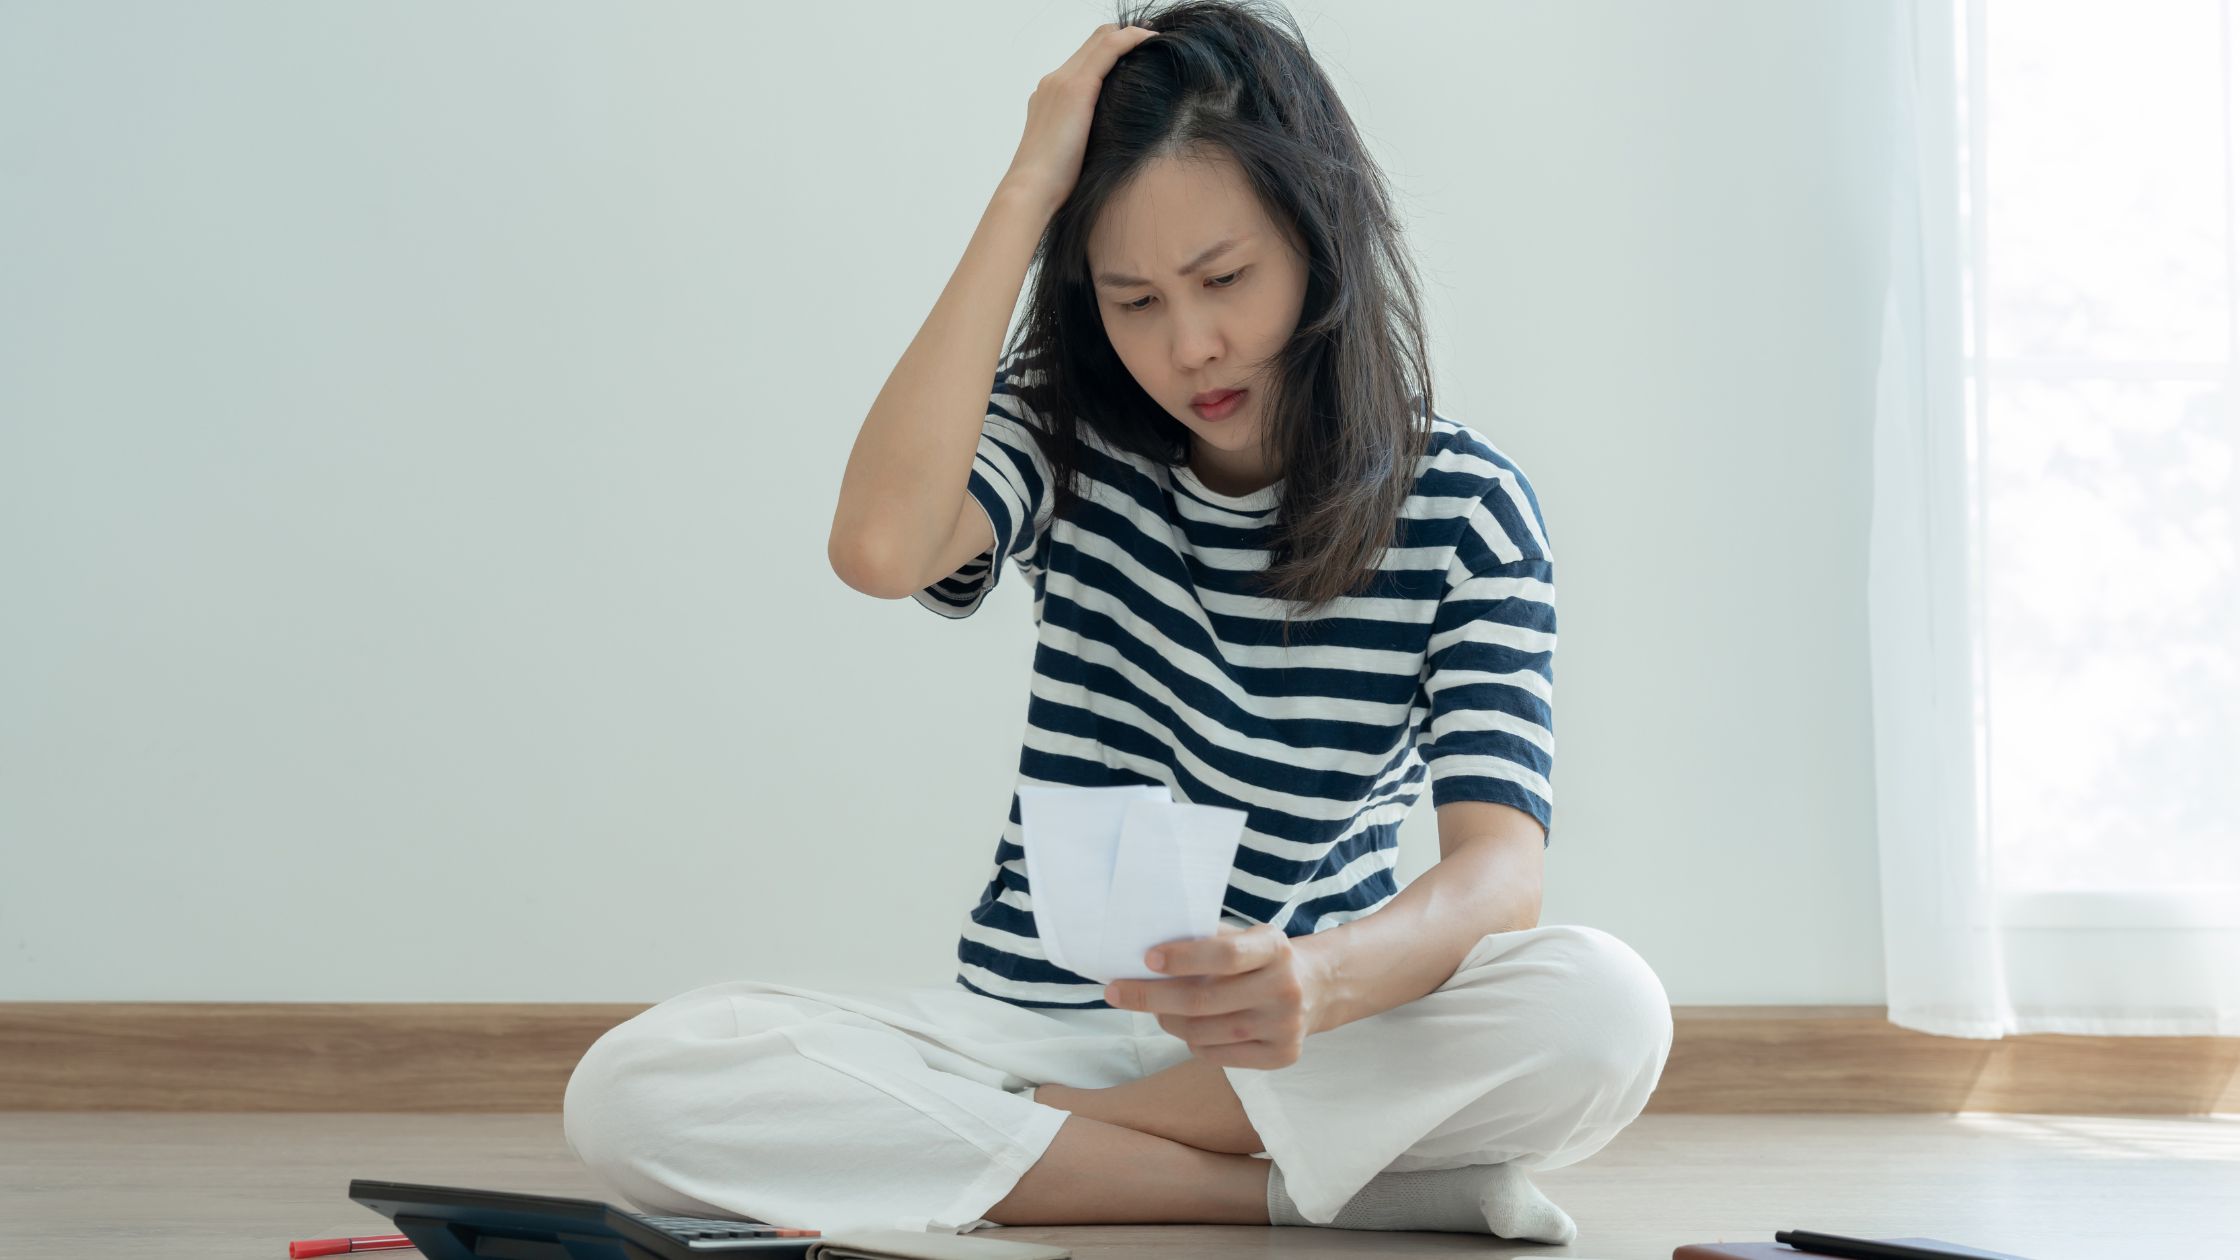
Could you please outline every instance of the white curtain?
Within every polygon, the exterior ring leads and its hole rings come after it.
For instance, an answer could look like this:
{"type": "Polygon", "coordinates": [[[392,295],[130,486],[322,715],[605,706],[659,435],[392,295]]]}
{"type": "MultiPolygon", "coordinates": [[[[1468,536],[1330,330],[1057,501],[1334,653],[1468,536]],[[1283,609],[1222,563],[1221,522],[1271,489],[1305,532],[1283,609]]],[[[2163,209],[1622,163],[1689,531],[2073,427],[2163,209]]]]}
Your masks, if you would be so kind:
{"type": "Polygon", "coordinates": [[[2225,183],[2231,26],[2225,0],[2198,0],[2143,30],[2137,6],[1996,4],[1978,0],[1894,0],[1892,225],[1876,393],[1869,610],[1887,1002],[1892,1023],[1933,1034],[2240,1035],[2240,587],[2234,319],[2232,196],[2225,183]],[[2172,198],[2172,215],[2217,215],[2214,257],[2183,222],[2160,223],[2121,205],[2101,224],[2062,221],[2093,201],[2090,181],[2156,185],[2126,163],[2133,151],[2155,158],[2156,178],[2214,174],[2215,196],[2172,198]],[[2040,124],[2031,84],[2067,70],[2101,132],[2131,127],[2102,152],[2079,124],[2072,149],[2003,140],[2040,124]],[[2213,314],[2188,318],[2200,284],[2217,294],[2213,314]],[[2168,248],[2170,267],[2139,265],[2138,250],[2168,248]],[[2218,92],[2170,86],[2187,75],[2212,77],[2218,92]],[[2152,100],[2160,115],[2116,101],[2152,100]]]}

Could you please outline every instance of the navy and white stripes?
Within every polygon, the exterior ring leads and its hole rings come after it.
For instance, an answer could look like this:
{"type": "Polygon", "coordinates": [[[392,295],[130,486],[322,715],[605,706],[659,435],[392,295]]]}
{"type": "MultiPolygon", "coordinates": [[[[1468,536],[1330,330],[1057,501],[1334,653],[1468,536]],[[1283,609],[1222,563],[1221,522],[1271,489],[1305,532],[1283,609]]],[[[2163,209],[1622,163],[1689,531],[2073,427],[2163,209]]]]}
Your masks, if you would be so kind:
{"type": "MultiPolygon", "coordinates": [[[[1051,520],[1051,470],[1027,428],[1042,423],[1018,396],[1025,377],[1014,359],[997,372],[968,488],[993,525],[994,547],[912,598],[948,618],[969,617],[1012,565],[1033,587],[1038,636],[1017,784],[1167,784],[1176,799],[1248,811],[1225,905],[1226,914],[1303,935],[1371,913],[1396,894],[1397,830],[1429,783],[1433,805],[1476,799],[1514,806],[1548,826],[1552,809],[1554,595],[1551,547],[1534,491],[1522,471],[1473,428],[1434,414],[1431,441],[1374,584],[1293,621],[1289,647],[1281,639],[1281,606],[1251,593],[1250,574],[1263,569],[1283,483],[1241,497],[1213,493],[1186,466],[1169,467],[1082,436],[1087,466],[1073,520],[1051,520]]],[[[1102,1007],[1102,985],[1050,964],[1034,931],[1015,793],[983,895],[964,921],[957,980],[968,988],[1021,1005],[1102,1007]]]]}

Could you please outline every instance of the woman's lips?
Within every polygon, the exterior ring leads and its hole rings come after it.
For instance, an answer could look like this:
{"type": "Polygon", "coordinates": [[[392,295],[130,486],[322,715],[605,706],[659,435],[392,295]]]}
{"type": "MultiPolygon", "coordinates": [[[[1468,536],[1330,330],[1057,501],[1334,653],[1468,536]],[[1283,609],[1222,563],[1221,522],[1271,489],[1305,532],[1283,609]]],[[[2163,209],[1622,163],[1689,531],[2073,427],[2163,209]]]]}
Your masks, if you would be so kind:
{"type": "Polygon", "coordinates": [[[1192,404],[1193,409],[1203,420],[1216,421],[1231,415],[1237,408],[1248,391],[1244,390],[1236,390],[1209,404],[1192,404]]]}

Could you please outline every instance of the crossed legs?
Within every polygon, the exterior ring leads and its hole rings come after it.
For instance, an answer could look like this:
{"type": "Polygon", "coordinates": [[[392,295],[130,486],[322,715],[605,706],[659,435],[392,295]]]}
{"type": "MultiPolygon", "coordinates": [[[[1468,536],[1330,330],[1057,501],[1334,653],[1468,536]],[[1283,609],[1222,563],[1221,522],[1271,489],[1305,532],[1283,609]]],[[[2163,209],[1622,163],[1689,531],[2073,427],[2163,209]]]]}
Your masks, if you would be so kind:
{"type": "Polygon", "coordinates": [[[1179,1223],[1270,1224],[1266,1203],[1271,1162],[1250,1157],[1264,1148],[1220,1067],[1194,1057],[1159,1072],[1104,1089],[1046,1085],[1035,1090],[1035,1100],[1071,1113],[1042,1158],[985,1217],[999,1224],[1179,1223]]]}

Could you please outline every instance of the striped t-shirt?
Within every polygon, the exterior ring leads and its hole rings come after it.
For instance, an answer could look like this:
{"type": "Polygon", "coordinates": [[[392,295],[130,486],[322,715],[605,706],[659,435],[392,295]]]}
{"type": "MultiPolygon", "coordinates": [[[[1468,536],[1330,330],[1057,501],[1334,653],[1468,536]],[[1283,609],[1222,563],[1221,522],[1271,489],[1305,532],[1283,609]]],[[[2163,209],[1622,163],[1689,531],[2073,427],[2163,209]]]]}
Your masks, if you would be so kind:
{"type": "Polygon", "coordinates": [[[1083,428],[1081,499],[1063,520],[1052,520],[1052,468],[1025,426],[1042,424],[1018,393],[1035,376],[1014,357],[998,368],[968,488],[993,525],[993,548],[912,597],[947,618],[969,617],[997,582],[1008,557],[1032,585],[1038,634],[1018,777],[987,885],[962,926],[956,981],[968,989],[1024,1006],[1105,1007],[1102,985],[1051,963],[1035,933],[1016,785],[1167,785],[1176,801],[1242,809],[1247,815],[1224,903],[1225,918],[1271,923],[1295,938],[1370,914],[1396,895],[1397,832],[1429,781],[1434,806],[1465,799],[1507,804],[1551,823],[1553,654],[1556,638],[1552,554],[1534,491],[1520,468],[1473,428],[1432,413],[1432,434],[1375,584],[1294,619],[1288,648],[1281,637],[1281,605],[1253,593],[1248,576],[1264,569],[1283,482],[1240,496],[1211,492],[1190,469],[1117,450],[1083,428]]]}

